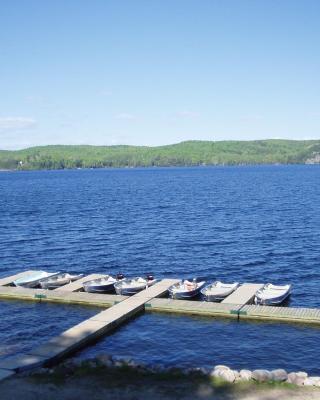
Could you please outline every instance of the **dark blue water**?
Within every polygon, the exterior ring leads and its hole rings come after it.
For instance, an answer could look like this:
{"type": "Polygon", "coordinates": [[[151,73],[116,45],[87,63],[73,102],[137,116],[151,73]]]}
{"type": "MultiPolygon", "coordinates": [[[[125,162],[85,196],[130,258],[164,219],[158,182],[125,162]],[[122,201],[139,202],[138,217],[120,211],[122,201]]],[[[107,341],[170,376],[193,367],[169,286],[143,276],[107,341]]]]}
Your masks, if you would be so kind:
{"type": "Polygon", "coordinates": [[[320,371],[319,360],[320,352],[318,348],[320,328],[300,325],[290,326],[291,325],[260,322],[237,322],[227,319],[218,319],[184,316],[152,314],[146,314],[140,318],[134,320],[123,327],[117,334],[104,338],[93,347],[88,348],[80,353],[77,357],[86,358],[105,352],[114,356],[126,358],[132,358],[141,362],[169,366],[178,366],[192,367],[199,366],[210,367],[220,364],[228,365],[236,369],[258,369],[262,367],[267,369],[282,368],[292,371],[305,370],[318,375],[320,371]]]}
{"type": "MultiPolygon", "coordinates": [[[[292,283],[294,288],[290,306],[320,307],[320,166],[264,166],[252,167],[92,170],[0,173],[0,277],[26,269],[66,270],[70,271],[110,273],[122,272],[128,275],[144,274],[152,272],[158,277],[203,277],[209,280],[218,279],[232,281],[292,283]]],[[[136,339],[135,352],[142,351],[144,357],[167,363],[189,360],[189,351],[193,351],[193,362],[204,366],[210,357],[216,362],[239,363],[248,366],[257,364],[260,359],[269,367],[268,361],[278,367],[284,361],[290,365],[313,369],[312,360],[319,359],[317,344],[319,331],[315,329],[273,324],[266,325],[227,323],[215,320],[195,320],[189,318],[147,315],[130,323],[95,347],[128,353],[132,337],[136,339]],[[158,359],[145,349],[146,336],[162,338],[153,343],[158,359]],[[295,354],[291,361],[278,355],[292,352],[294,348],[295,354]],[[273,359],[266,352],[266,348],[275,349],[273,359]],[[232,341],[234,350],[225,350],[232,341]],[[287,339],[282,341],[280,351],[279,337],[287,339]],[[177,351],[177,339],[182,338],[177,351]],[[234,352],[242,355],[235,358],[234,352]],[[202,340],[204,348],[198,345],[202,340]]],[[[27,321],[30,313],[38,316],[43,331],[51,335],[65,330],[64,318],[55,318],[55,328],[48,324],[49,316],[57,313],[41,304],[36,308],[22,304],[18,319],[27,321]]],[[[15,331],[9,303],[0,302],[1,321],[0,342],[6,344],[8,339],[2,333],[10,328],[11,341],[16,338],[16,350],[27,345],[15,331]]],[[[84,318],[88,309],[70,312],[70,325],[84,318]]],[[[27,344],[33,346],[33,338],[31,334],[27,344]]]]}

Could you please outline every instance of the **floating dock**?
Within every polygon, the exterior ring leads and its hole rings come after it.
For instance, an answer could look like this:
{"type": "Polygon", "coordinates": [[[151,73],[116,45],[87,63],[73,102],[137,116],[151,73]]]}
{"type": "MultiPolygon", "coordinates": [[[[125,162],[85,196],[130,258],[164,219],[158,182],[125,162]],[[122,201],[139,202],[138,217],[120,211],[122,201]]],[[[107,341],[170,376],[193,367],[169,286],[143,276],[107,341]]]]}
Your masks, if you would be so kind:
{"type": "Polygon", "coordinates": [[[152,286],[130,297],[106,294],[95,294],[81,291],[83,282],[101,277],[101,274],[93,274],[55,290],[33,289],[10,286],[14,280],[29,274],[34,271],[26,271],[15,275],[0,279],[0,299],[10,299],[85,305],[103,307],[103,311],[73,327],[43,344],[23,355],[0,361],[0,380],[12,375],[13,373],[36,367],[49,365],[71,354],[113,330],[126,321],[144,311],[172,313],[217,317],[226,317],[241,320],[249,319],[256,320],[320,324],[320,309],[308,308],[275,307],[255,305],[250,304],[257,290],[264,285],[260,284],[245,283],[220,303],[162,298],[166,293],[169,287],[179,280],[173,279],[164,279],[152,286]]]}

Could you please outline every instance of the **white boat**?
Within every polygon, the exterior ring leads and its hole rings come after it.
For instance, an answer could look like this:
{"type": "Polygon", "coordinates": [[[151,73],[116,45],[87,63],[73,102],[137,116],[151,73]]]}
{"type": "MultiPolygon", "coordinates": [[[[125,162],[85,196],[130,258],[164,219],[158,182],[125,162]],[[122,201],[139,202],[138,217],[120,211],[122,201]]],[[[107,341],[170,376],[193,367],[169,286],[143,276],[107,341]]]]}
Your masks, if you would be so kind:
{"type": "Polygon", "coordinates": [[[20,278],[19,278],[12,282],[15,286],[19,286],[29,288],[34,288],[39,286],[41,280],[47,278],[52,277],[59,274],[59,272],[50,273],[45,271],[38,271],[29,274],[20,278]]]}
{"type": "Polygon", "coordinates": [[[194,297],[198,295],[204,286],[206,282],[204,281],[198,282],[194,278],[193,281],[185,280],[179,282],[173,285],[168,289],[170,297],[176,299],[189,299],[194,297]]]}
{"type": "Polygon", "coordinates": [[[84,275],[82,274],[74,275],[67,273],[60,273],[62,274],[55,275],[48,278],[42,279],[40,280],[40,284],[41,288],[46,289],[52,290],[67,284],[71,282],[73,282],[83,277],[84,275]]]}
{"type": "Polygon", "coordinates": [[[238,282],[227,284],[229,283],[225,283],[218,281],[216,281],[211,284],[205,287],[201,290],[201,293],[206,301],[214,302],[222,300],[228,296],[237,289],[240,285],[238,282]]]}
{"type": "Polygon", "coordinates": [[[268,283],[256,292],[254,302],[255,304],[268,305],[272,305],[281,304],[284,300],[290,296],[291,292],[291,285],[285,285],[279,286],[268,283]]]}
{"type": "Polygon", "coordinates": [[[114,284],[124,279],[124,275],[120,274],[115,277],[111,276],[112,275],[107,275],[101,278],[96,279],[84,282],[83,287],[84,291],[91,293],[103,293],[110,292],[114,290],[114,284]]]}
{"type": "Polygon", "coordinates": [[[126,295],[128,296],[133,295],[151,286],[157,282],[157,279],[153,279],[155,278],[151,275],[145,278],[139,277],[125,279],[114,284],[114,286],[115,290],[118,295],[126,295]]]}

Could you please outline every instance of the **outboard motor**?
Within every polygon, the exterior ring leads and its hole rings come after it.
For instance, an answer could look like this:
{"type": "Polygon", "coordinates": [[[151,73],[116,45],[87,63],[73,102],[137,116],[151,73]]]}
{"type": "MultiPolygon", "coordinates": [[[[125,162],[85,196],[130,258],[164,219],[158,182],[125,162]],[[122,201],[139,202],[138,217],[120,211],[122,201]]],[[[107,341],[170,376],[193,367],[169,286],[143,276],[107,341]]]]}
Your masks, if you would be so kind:
{"type": "Polygon", "coordinates": [[[116,279],[119,280],[125,279],[123,278],[126,277],[122,274],[120,273],[116,275],[116,279]]]}
{"type": "Polygon", "coordinates": [[[151,281],[154,280],[154,276],[150,274],[151,275],[147,275],[146,278],[147,281],[151,281]]]}

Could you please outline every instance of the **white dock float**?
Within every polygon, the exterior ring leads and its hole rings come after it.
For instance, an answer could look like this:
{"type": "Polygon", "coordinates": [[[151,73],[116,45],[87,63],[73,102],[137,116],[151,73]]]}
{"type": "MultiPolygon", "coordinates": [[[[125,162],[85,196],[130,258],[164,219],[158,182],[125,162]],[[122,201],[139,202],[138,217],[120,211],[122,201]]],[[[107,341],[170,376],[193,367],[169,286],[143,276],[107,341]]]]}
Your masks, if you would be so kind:
{"type": "Polygon", "coordinates": [[[21,278],[37,271],[29,270],[28,270],[8,277],[0,278],[0,286],[4,286],[12,284],[16,279],[21,278]]]}
{"type": "Polygon", "coordinates": [[[82,287],[83,282],[101,278],[105,276],[106,275],[98,274],[92,274],[87,276],[86,276],[68,284],[58,288],[57,288],[52,291],[76,292],[82,290],[83,286],[82,287]]]}
{"type": "Polygon", "coordinates": [[[230,295],[221,302],[223,304],[230,304],[245,305],[252,301],[255,295],[256,291],[263,287],[264,285],[262,284],[244,283],[230,295]]]}
{"type": "Polygon", "coordinates": [[[119,325],[138,313],[144,310],[144,304],[155,297],[160,296],[166,292],[170,286],[178,281],[173,279],[164,279],[153,286],[143,291],[116,304],[110,308],[101,312],[87,320],[67,330],[60,335],[32,350],[27,354],[10,359],[3,360],[0,364],[0,368],[17,372],[26,369],[34,368],[40,365],[47,365],[72,353],[90,342],[111,331],[119,325]]]}

